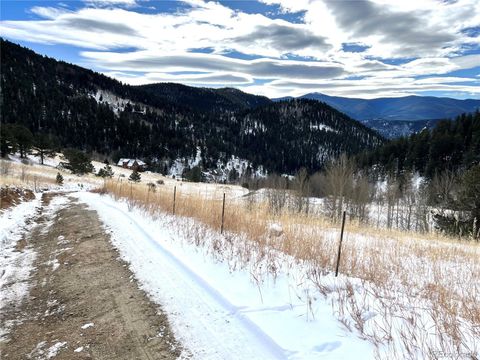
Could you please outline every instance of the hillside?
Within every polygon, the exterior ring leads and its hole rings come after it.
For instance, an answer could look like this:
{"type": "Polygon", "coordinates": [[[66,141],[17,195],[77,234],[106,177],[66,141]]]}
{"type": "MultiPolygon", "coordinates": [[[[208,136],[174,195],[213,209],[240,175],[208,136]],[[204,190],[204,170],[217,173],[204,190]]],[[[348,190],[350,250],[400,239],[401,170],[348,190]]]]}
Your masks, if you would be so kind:
{"type": "Polygon", "coordinates": [[[330,159],[336,157],[342,153],[353,154],[357,153],[364,149],[372,149],[384,141],[377,133],[358,122],[324,104],[310,100],[291,100],[276,103],[240,114],[236,124],[240,142],[239,151],[245,158],[252,159],[256,162],[264,164],[269,168],[279,171],[286,169],[290,171],[296,170],[296,163],[311,169],[316,169],[330,159]]]}
{"type": "Polygon", "coordinates": [[[396,139],[358,157],[360,166],[370,168],[379,166],[387,171],[400,173],[406,170],[416,171],[430,178],[445,171],[462,172],[471,167],[480,164],[480,111],[473,114],[462,115],[451,121],[446,120],[440,121],[431,129],[425,129],[418,133],[404,138],[396,139]]]}
{"type": "Polygon", "coordinates": [[[262,166],[268,170],[282,172],[294,172],[303,167],[314,170],[322,167],[326,160],[343,152],[351,154],[373,147],[383,142],[383,137],[327,105],[309,100],[300,100],[272,103],[265,98],[249,95],[233,89],[201,89],[172,84],[161,84],[138,87],[129,86],[90,70],[45,57],[2,39],[1,46],[2,124],[22,124],[34,134],[47,133],[58,137],[62,146],[78,148],[112,157],[139,157],[148,160],[152,169],[168,171],[175,159],[196,158],[200,150],[200,165],[205,169],[215,169],[233,156],[249,161],[252,168],[262,166]]]}
{"type": "Polygon", "coordinates": [[[363,124],[370,128],[375,130],[383,136],[389,139],[395,139],[403,136],[404,137],[423,130],[424,129],[430,129],[434,127],[438,122],[443,120],[437,119],[432,119],[430,120],[397,120],[393,121],[389,120],[368,120],[362,121],[363,124]]]}

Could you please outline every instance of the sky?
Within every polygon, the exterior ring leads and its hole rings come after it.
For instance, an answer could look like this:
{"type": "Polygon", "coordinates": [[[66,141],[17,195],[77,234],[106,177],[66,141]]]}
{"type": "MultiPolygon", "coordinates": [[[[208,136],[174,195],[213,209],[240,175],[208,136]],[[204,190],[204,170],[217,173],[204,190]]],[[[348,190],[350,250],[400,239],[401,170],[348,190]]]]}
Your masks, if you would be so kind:
{"type": "Polygon", "coordinates": [[[480,99],[480,5],[478,0],[308,0],[206,1],[200,0],[166,1],[116,0],[50,1],[1,0],[0,33],[2,37],[27,47],[39,53],[89,68],[133,85],[161,82],[173,82],[205,87],[234,87],[246,92],[271,97],[298,96],[314,91],[333,96],[368,98],[416,95],[480,99]]]}

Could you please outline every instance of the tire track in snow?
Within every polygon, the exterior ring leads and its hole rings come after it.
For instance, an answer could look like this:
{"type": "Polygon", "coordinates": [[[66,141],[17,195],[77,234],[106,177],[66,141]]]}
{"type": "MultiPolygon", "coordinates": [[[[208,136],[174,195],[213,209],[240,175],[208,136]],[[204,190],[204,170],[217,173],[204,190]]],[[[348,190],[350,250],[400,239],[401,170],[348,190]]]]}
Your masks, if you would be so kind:
{"type": "Polygon", "coordinates": [[[79,198],[83,200],[87,200],[91,207],[97,210],[99,203],[104,207],[114,211],[117,216],[107,215],[98,212],[102,220],[113,232],[112,237],[125,259],[129,261],[133,270],[149,294],[163,303],[167,294],[160,294],[159,291],[165,291],[165,286],[159,285],[155,290],[155,284],[149,284],[151,276],[150,271],[156,271],[161,277],[161,283],[169,282],[170,289],[175,289],[176,296],[173,302],[177,302],[177,309],[183,314],[173,314],[177,321],[181,323],[182,331],[197,327],[200,322],[203,335],[195,328],[195,338],[202,337],[199,342],[203,345],[202,353],[198,353],[196,348],[191,349],[195,358],[242,359],[286,359],[287,355],[285,350],[242,313],[242,307],[237,307],[230,302],[216,289],[187,265],[156,241],[154,237],[145,230],[125,211],[109,204],[97,196],[93,202],[83,196],[79,198]],[[178,302],[185,306],[178,309],[178,302]],[[152,251],[145,255],[146,250],[152,251]]]}

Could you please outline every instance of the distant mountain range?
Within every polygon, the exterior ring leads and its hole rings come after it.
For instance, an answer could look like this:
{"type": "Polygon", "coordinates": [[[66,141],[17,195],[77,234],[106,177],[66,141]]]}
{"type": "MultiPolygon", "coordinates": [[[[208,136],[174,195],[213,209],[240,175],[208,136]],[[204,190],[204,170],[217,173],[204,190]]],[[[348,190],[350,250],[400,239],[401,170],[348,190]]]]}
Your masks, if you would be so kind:
{"type": "Polygon", "coordinates": [[[323,102],[359,121],[376,120],[406,120],[410,121],[440,119],[451,119],[463,113],[471,113],[480,108],[480,100],[471,99],[463,100],[442,97],[422,96],[413,96],[386,98],[366,99],[328,96],[320,93],[308,93],[299,98],[313,99],[323,102]]]}

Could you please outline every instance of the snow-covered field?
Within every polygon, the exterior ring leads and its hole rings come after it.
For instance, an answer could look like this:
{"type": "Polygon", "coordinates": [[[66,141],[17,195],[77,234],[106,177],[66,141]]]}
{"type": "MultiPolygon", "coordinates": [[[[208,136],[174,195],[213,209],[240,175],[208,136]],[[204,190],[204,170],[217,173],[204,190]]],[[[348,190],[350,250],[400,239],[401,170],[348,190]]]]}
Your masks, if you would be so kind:
{"type": "MultiPolygon", "coordinates": [[[[237,359],[270,358],[308,359],[314,358],[343,359],[381,358],[389,359],[474,358],[480,356],[480,245],[441,238],[434,233],[422,235],[410,232],[390,231],[348,223],[344,240],[339,278],[333,276],[339,233],[338,226],[323,219],[316,211],[308,215],[286,209],[285,213],[273,214],[263,205],[269,194],[263,190],[245,197],[247,190],[237,186],[186,183],[151,173],[142,173],[142,184],[131,186],[123,177],[131,174],[129,170],[114,167],[115,179],[105,185],[112,196],[78,192],[78,198],[97,211],[106,228],[112,235],[112,240],[152,300],[162,305],[168,314],[176,335],[195,359],[237,359]],[[220,234],[219,217],[223,192],[227,193],[226,233],[220,234]],[[170,215],[174,185],[177,187],[177,216],[170,215]],[[151,193],[144,184],[162,179],[164,183],[151,193]]],[[[79,178],[72,175],[72,184],[81,180],[84,188],[104,185],[102,179],[89,176],[79,178]]],[[[27,166],[32,171],[42,172],[53,178],[57,170],[49,167],[27,166]]],[[[313,200],[310,205],[317,211],[323,206],[323,200],[313,200]]],[[[71,191],[83,187],[66,186],[71,191]]],[[[104,164],[94,163],[99,169],[104,164]]]]}
{"type": "Polygon", "coordinates": [[[272,358],[309,359],[323,357],[333,359],[370,359],[375,357],[389,359],[432,359],[434,353],[479,355],[478,313],[479,285],[476,275],[479,270],[479,247],[434,240],[395,239],[377,234],[347,232],[344,242],[344,252],[340,276],[336,279],[331,272],[338,236],[338,229],[329,228],[319,229],[306,224],[277,225],[270,228],[283,234],[276,241],[285,241],[283,236],[324,239],[315,246],[328,254],[311,252],[302,260],[299,252],[292,256],[274,249],[284,246],[254,246],[246,234],[227,233],[223,235],[191,217],[176,217],[163,213],[143,210],[126,201],[116,201],[111,197],[79,192],[78,197],[97,211],[121,253],[153,300],[164,305],[171,317],[176,334],[198,359],[225,358],[227,353],[235,353],[239,359],[272,358]],[[460,304],[458,309],[451,309],[452,304],[460,304]]]}
{"type": "MultiPolygon", "coordinates": [[[[332,359],[372,359],[374,350],[370,344],[345,331],[333,315],[330,302],[320,298],[311,284],[306,279],[293,258],[278,253],[278,276],[274,279],[266,273],[258,273],[258,268],[270,266],[266,258],[254,267],[233,270],[232,265],[207,252],[209,247],[197,247],[179,233],[177,220],[172,216],[153,219],[138,210],[129,211],[127,203],[119,203],[111,198],[88,193],[77,193],[79,199],[87,203],[98,212],[123,258],[131,264],[131,268],[147,293],[169,313],[177,336],[197,359],[314,359],[327,356],[332,359]]],[[[205,230],[206,242],[218,240],[218,234],[212,231],[205,230]]]]}

